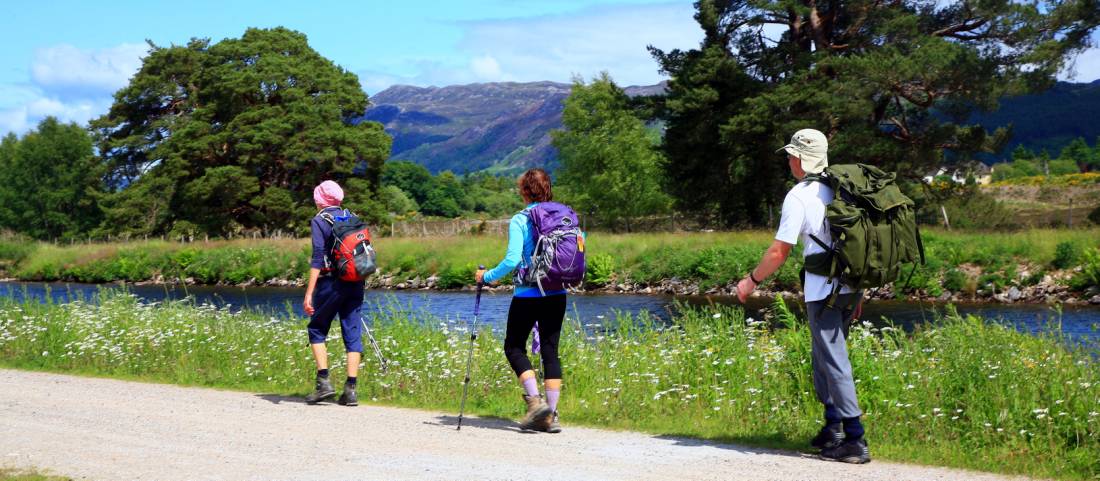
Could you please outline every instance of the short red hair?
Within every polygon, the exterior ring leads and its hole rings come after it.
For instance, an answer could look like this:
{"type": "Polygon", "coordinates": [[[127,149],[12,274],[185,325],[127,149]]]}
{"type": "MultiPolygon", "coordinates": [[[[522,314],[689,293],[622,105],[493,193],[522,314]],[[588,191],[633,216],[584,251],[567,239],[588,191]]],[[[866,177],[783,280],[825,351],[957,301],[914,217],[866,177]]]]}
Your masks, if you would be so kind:
{"type": "Polygon", "coordinates": [[[520,193],[528,202],[547,202],[553,199],[552,189],[550,176],[542,168],[534,168],[527,171],[519,177],[517,184],[520,193]]]}

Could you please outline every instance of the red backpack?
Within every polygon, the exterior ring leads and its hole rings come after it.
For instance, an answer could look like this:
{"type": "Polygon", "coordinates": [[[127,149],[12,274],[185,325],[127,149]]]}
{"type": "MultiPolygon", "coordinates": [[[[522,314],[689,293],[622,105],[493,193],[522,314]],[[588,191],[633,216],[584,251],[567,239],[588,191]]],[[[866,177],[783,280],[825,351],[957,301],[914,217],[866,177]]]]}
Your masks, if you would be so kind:
{"type": "Polygon", "coordinates": [[[375,262],[376,254],[371,244],[371,237],[366,224],[357,216],[345,209],[342,216],[334,216],[326,211],[317,214],[332,226],[332,230],[335,240],[331,254],[331,261],[329,256],[325,256],[326,267],[322,272],[331,272],[338,279],[349,282],[359,282],[364,280],[377,270],[377,266],[375,262]]]}

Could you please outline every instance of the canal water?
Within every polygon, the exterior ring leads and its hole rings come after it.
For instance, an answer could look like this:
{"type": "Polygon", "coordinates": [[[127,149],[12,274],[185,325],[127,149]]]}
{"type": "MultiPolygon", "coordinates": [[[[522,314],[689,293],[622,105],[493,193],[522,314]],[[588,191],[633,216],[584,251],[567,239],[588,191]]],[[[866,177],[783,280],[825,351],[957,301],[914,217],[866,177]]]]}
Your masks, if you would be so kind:
{"type": "MultiPolygon", "coordinates": [[[[304,317],[301,304],[304,288],[267,287],[132,285],[61,283],[0,282],[0,295],[20,300],[25,299],[52,300],[57,303],[80,299],[94,302],[104,289],[124,289],[146,302],[189,299],[198,304],[208,303],[216,306],[251,310],[282,318],[304,317]]],[[[1026,333],[1061,332],[1071,341],[1100,346],[1100,306],[1066,306],[1059,312],[1050,306],[1033,304],[962,303],[954,305],[959,313],[977,315],[992,321],[1006,324],[1026,333]]],[[[570,295],[568,315],[583,325],[595,328],[611,324],[619,313],[646,314],[666,322],[672,317],[679,305],[735,305],[737,300],[729,296],[681,296],[602,294],[570,295]]],[[[367,290],[366,295],[367,316],[382,311],[407,311],[422,318],[429,317],[450,324],[465,324],[473,315],[474,295],[472,291],[455,292],[392,290],[367,290]]],[[[865,306],[863,318],[880,325],[889,322],[906,329],[935,320],[937,313],[942,314],[947,306],[913,301],[872,301],[865,306]]],[[[480,321],[496,330],[503,329],[511,294],[501,292],[482,296],[480,321]]],[[[754,299],[745,307],[749,316],[760,318],[762,309],[770,305],[769,299],[754,299]]],[[[790,303],[792,309],[801,309],[800,304],[790,303]]]]}

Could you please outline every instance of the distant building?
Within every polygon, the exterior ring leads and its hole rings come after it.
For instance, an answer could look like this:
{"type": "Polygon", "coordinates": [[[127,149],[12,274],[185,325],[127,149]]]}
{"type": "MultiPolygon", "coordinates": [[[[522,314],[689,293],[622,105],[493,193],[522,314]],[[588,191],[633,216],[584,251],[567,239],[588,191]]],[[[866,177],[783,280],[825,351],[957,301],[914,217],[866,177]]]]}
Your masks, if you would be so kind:
{"type": "Polygon", "coordinates": [[[961,166],[949,167],[941,167],[933,173],[926,175],[923,179],[925,183],[929,184],[939,177],[948,176],[954,182],[962,184],[965,183],[968,176],[973,175],[978,185],[988,185],[992,180],[992,176],[993,168],[982,162],[973,162],[961,166]]]}

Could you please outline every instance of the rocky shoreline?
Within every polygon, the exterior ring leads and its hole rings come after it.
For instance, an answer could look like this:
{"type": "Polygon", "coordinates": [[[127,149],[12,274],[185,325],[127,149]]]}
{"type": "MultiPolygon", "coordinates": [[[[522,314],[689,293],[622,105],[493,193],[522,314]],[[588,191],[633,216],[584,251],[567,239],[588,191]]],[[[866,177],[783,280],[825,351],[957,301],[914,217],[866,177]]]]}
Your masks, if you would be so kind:
{"type": "MultiPolygon", "coordinates": [[[[1086,305],[1100,305],[1100,288],[1094,287],[1082,292],[1073,291],[1063,283],[1071,273],[1062,272],[1046,275],[1038,284],[1022,287],[1012,286],[999,292],[978,292],[970,293],[945,291],[937,296],[921,293],[908,295],[906,300],[945,303],[966,302],[1086,305]]],[[[632,282],[611,283],[601,286],[588,286],[573,291],[580,293],[642,295],[707,296],[736,296],[736,279],[724,285],[702,288],[700,283],[673,278],[663,280],[655,284],[632,282]]],[[[457,289],[438,288],[439,276],[401,280],[395,274],[384,274],[370,278],[366,287],[373,289],[440,291],[471,291],[475,287],[467,285],[457,289]]],[[[263,282],[252,280],[231,286],[238,287],[305,287],[305,279],[273,279],[263,282]]],[[[135,282],[136,285],[200,285],[192,278],[166,278],[158,276],[150,280],[135,282]]],[[[780,297],[798,299],[802,293],[796,291],[762,288],[753,293],[757,297],[780,297]]],[[[868,299],[885,300],[896,299],[892,286],[867,292],[868,299]]],[[[490,293],[511,291],[511,286],[486,286],[490,293]]],[[[4,277],[0,282],[16,282],[24,280],[4,277]]],[[[231,284],[213,284],[227,286],[231,284]]]]}

